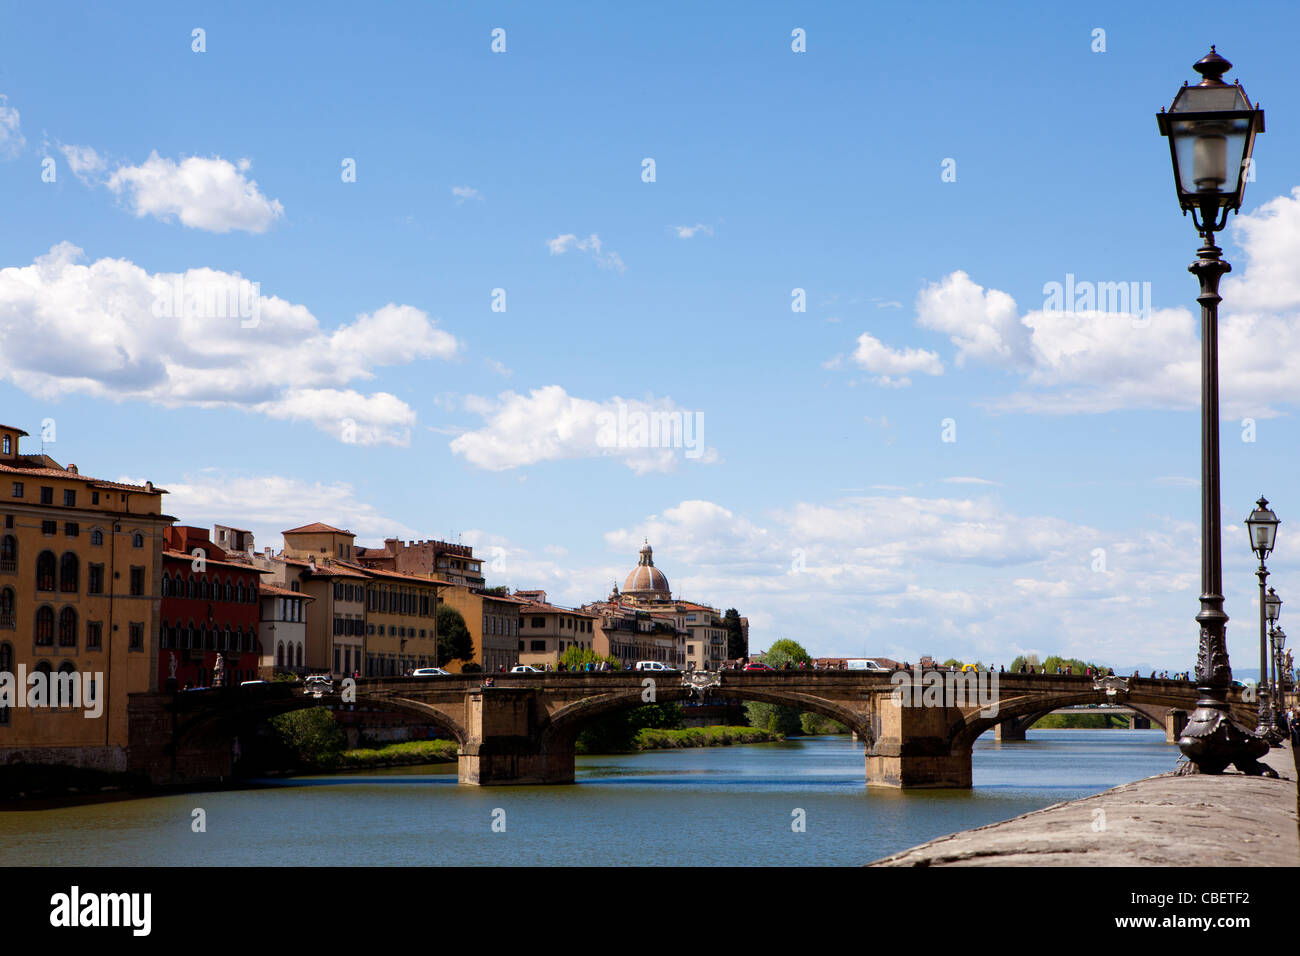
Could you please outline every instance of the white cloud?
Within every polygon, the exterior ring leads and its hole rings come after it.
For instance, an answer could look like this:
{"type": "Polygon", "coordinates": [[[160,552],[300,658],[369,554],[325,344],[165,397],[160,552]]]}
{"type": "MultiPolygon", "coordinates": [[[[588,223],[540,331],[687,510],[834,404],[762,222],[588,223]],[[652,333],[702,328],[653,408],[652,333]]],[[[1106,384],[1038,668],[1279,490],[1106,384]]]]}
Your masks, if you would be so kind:
{"type": "Polygon", "coordinates": [[[0,158],[5,159],[15,158],[27,143],[20,129],[20,115],[18,109],[8,106],[8,99],[6,95],[0,93],[0,158]]]}
{"type": "Polygon", "coordinates": [[[959,367],[971,359],[1006,365],[1022,364],[1027,356],[1029,336],[1019,317],[1015,302],[1012,297],[998,290],[986,290],[973,282],[964,271],[955,271],[940,282],[930,284],[917,296],[917,325],[948,334],[958,349],[955,361],[959,367]]]}
{"type": "Polygon", "coordinates": [[[693,226],[685,226],[681,225],[673,227],[679,238],[686,239],[693,238],[698,232],[711,237],[714,233],[712,227],[702,223],[697,223],[693,226]]]}
{"type": "Polygon", "coordinates": [[[0,351],[7,357],[0,376],[33,395],[50,398],[76,393],[116,400],[142,400],[165,406],[233,407],[281,418],[306,420],[339,439],[345,418],[355,421],[355,442],[405,444],[415,413],[401,400],[382,392],[366,395],[343,388],[351,381],[374,379],[377,367],[403,365],[419,359],[451,359],[459,353],[459,342],[418,308],[390,303],[331,331],[323,329],[307,307],[264,294],[240,275],[196,268],[180,274],[150,273],[126,259],[101,259],[85,265],[82,250],[65,241],[28,266],[0,268],[0,351]],[[245,298],[236,311],[236,294],[219,301],[202,293],[239,287],[245,298]]]}
{"type": "Polygon", "coordinates": [[[451,191],[452,195],[458,198],[457,204],[461,204],[465,201],[470,199],[483,201],[484,197],[477,189],[467,186],[452,186],[451,191]]]}
{"type": "Polygon", "coordinates": [[[703,445],[702,414],[679,409],[670,399],[626,400],[617,397],[601,402],[570,396],[560,385],[532,389],[528,396],[506,391],[493,400],[470,396],[465,402],[466,409],[486,419],[485,427],[465,432],[450,443],[452,451],[478,467],[497,472],[546,461],[580,458],[617,457],[636,473],[673,471],[682,456],[709,463],[718,460],[716,451],[703,445]],[[638,422],[674,420],[681,422],[681,431],[668,434],[656,429],[637,431],[638,422]]]}
{"type": "Polygon", "coordinates": [[[62,152],[71,171],[84,183],[88,185],[96,184],[107,165],[106,160],[97,153],[92,147],[67,144],[59,144],[58,148],[62,152]]]}
{"type": "Polygon", "coordinates": [[[239,230],[255,233],[264,232],[285,214],[280,200],[268,200],[260,191],[256,182],[245,178],[251,164],[245,158],[233,163],[221,158],[188,157],[178,162],[160,157],[155,150],[145,162],[137,166],[120,166],[107,178],[107,186],[116,194],[123,196],[138,217],[151,216],[167,222],[174,215],[184,226],[217,233],[239,230]]]}
{"type": "Polygon", "coordinates": [[[282,530],[318,521],[355,532],[360,546],[381,546],[385,537],[419,537],[418,532],[395,519],[381,514],[375,506],[358,498],[352,486],[343,482],[326,483],[272,475],[244,475],[209,468],[196,474],[185,474],[173,480],[165,476],[154,482],[169,492],[164,498],[164,510],[177,517],[178,523],[210,528],[215,522],[252,530],[258,550],[269,547],[278,552],[283,546],[282,530]]]}
{"type": "Polygon", "coordinates": [[[910,384],[909,374],[918,373],[930,375],[943,375],[943,364],[936,352],[910,348],[896,350],[886,346],[870,334],[865,332],[857,339],[857,346],[852,356],[853,360],[864,369],[877,374],[876,383],[883,385],[905,386],[910,384]]]}
{"type": "Polygon", "coordinates": [[[619,254],[613,250],[605,251],[602,242],[597,234],[593,233],[585,239],[579,239],[574,233],[560,235],[545,241],[551,255],[563,255],[571,249],[576,249],[590,254],[599,267],[620,272],[625,272],[625,265],[619,254]]]}

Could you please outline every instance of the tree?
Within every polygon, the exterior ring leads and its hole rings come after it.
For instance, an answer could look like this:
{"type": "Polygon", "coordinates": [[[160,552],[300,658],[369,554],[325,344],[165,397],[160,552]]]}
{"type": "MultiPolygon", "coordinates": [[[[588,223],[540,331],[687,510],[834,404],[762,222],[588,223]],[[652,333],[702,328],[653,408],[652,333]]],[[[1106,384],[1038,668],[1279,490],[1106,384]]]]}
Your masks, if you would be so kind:
{"type": "Polygon", "coordinates": [[[674,703],[661,704],[650,704],[629,710],[616,712],[595,720],[579,733],[575,742],[575,748],[578,753],[615,753],[635,750],[637,733],[643,728],[676,729],[682,725],[683,713],[681,706],[674,703]]]}
{"type": "Polygon", "coordinates": [[[781,669],[788,662],[795,666],[799,663],[811,664],[812,659],[806,650],[796,641],[789,639],[781,639],[774,642],[766,652],[760,655],[765,663],[777,669],[781,669]]]}
{"type": "Polygon", "coordinates": [[[332,712],[324,708],[315,707],[274,716],[269,722],[281,741],[300,762],[316,766],[329,766],[335,763],[346,742],[346,735],[336,722],[332,712]]]}
{"type": "Polygon", "coordinates": [[[727,655],[729,659],[736,660],[747,657],[749,652],[746,638],[743,629],[740,616],[737,609],[731,608],[725,612],[723,620],[728,632],[727,645],[727,655]]]}
{"type": "Polygon", "coordinates": [[[745,702],[746,716],[750,726],[768,733],[786,736],[799,736],[803,734],[803,728],[800,711],[793,707],[757,702],[745,702]]]}
{"type": "Polygon", "coordinates": [[[437,636],[437,648],[438,664],[444,664],[455,660],[470,661],[474,656],[474,647],[472,637],[461,614],[457,609],[446,604],[440,604],[437,610],[435,621],[437,636]]]}
{"type": "Polygon", "coordinates": [[[588,662],[597,663],[608,661],[616,671],[620,666],[618,660],[612,656],[600,656],[594,650],[580,648],[575,645],[570,645],[559,658],[558,662],[563,664],[570,669],[583,669],[588,662]]]}

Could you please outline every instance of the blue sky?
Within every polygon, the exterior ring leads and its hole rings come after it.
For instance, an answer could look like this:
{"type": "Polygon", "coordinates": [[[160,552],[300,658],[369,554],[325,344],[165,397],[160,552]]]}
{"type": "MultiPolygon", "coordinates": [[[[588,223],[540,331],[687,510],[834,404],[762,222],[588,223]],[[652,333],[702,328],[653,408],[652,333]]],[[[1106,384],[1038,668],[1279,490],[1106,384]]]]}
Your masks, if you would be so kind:
{"type": "Polygon", "coordinates": [[[322,5],[303,15],[242,4],[36,10],[5,4],[0,37],[0,354],[1,420],[33,432],[53,418],[52,456],[100,476],[147,478],[169,489],[168,510],[186,523],[246,525],[277,549],[280,529],[320,519],[356,530],[360,540],[461,535],[491,561],[490,582],[544,589],[565,604],[597,599],[632,566],[643,536],[680,594],[750,615],[755,646],[792,636],[817,653],[1007,660],[1023,650],[1094,657],[1121,667],[1190,668],[1196,644],[1199,516],[1194,231],[1174,202],[1167,148],[1153,120],[1213,41],[1269,117],[1241,222],[1225,233],[1223,488],[1230,650],[1239,669],[1255,659],[1254,577],[1240,522],[1262,490],[1284,519],[1272,579],[1285,601],[1300,550],[1289,533],[1300,387],[1300,283],[1288,268],[1300,252],[1293,8],[1262,4],[1207,31],[1171,5],[932,4],[885,9],[854,4],[666,4],[654,10],[601,4],[322,5]],[[594,422],[620,403],[700,416],[706,453],[601,447],[594,422]],[[160,319],[154,307],[175,274],[193,285],[237,274],[259,286],[258,325],[225,314],[160,319]],[[1044,285],[1076,281],[1150,283],[1150,322],[1112,312],[1045,313],[1044,285]],[[806,312],[792,312],[792,289],[805,289],[806,312]],[[505,53],[491,51],[493,29],[505,30],[505,53]],[[794,29],[806,31],[806,53],[791,50],[794,29]]]}

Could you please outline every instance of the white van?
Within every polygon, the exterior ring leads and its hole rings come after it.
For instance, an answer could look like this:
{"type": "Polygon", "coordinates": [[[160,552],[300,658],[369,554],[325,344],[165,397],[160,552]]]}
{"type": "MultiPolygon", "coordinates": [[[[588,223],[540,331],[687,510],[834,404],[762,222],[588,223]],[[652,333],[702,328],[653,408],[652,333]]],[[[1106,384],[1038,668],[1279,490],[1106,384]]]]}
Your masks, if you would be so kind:
{"type": "Polygon", "coordinates": [[[640,661],[635,663],[633,669],[637,671],[672,672],[676,673],[677,669],[666,664],[660,661],[640,661]]]}
{"type": "Polygon", "coordinates": [[[889,669],[881,666],[875,660],[869,659],[848,659],[845,663],[845,669],[850,670],[865,671],[873,673],[890,673],[889,669]]]}

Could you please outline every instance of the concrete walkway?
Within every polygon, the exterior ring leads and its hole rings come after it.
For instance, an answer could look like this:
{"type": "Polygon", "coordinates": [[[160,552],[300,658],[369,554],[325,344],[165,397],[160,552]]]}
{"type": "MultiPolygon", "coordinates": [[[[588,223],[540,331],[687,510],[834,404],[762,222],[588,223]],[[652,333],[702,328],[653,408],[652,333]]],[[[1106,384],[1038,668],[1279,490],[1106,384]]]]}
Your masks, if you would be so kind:
{"type": "Polygon", "coordinates": [[[1124,785],[1087,798],[1055,805],[1003,822],[946,836],[874,862],[877,866],[1300,866],[1300,839],[1297,828],[1297,770],[1291,747],[1272,750],[1264,761],[1278,771],[1281,779],[1252,778],[1233,772],[1216,776],[1164,774],[1124,785]]]}

